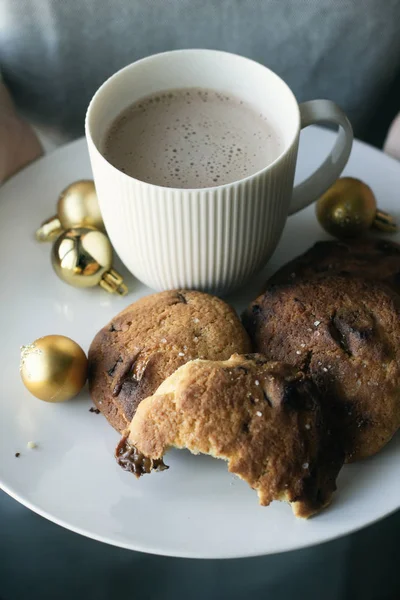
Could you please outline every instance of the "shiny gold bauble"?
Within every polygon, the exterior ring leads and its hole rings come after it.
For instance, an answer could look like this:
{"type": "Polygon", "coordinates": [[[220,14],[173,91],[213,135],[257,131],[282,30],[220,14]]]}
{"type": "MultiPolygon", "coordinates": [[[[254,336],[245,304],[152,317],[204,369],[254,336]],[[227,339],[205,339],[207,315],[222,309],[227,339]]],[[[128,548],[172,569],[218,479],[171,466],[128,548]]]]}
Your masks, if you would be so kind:
{"type": "Polygon", "coordinates": [[[95,229],[104,230],[104,225],[100,210],[94,182],[91,180],[82,180],[73,183],[66,188],[60,195],[57,206],[57,212],[63,229],[69,229],[76,226],[86,227],[84,226],[94,227],[95,229]]]}
{"type": "Polygon", "coordinates": [[[80,180],[71,184],[61,192],[57,205],[57,215],[46,220],[36,232],[36,237],[38,241],[53,241],[65,230],[75,227],[91,227],[104,231],[104,225],[99,207],[98,200],[93,180],[80,180]]]}
{"type": "Polygon", "coordinates": [[[99,285],[109,292],[113,292],[124,295],[128,292],[122,278],[112,267],[113,253],[111,244],[107,236],[102,232],[89,227],[75,227],[64,232],[59,236],[53,246],[52,253],[52,265],[58,276],[65,282],[76,287],[87,288],[99,285]]]}
{"type": "Polygon", "coordinates": [[[35,340],[31,345],[21,347],[21,356],[20,371],[22,380],[26,388],[36,397],[47,402],[62,402],[70,399],[77,395],[85,384],[87,376],[87,358],[81,347],[75,342],[69,338],[61,335],[49,335],[35,340]]]}
{"type": "Polygon", "coordinates": [[[392,232],[398,230],[395,221],[391,215],[377,209],[376,199],[370,187],[359,179],[348,177],[342,177],[317,201],[316,208],[317,218],[323,228],[332,235],[339,238],[352,238],[360,236],[373,226],[383,231],[392,232]]]}

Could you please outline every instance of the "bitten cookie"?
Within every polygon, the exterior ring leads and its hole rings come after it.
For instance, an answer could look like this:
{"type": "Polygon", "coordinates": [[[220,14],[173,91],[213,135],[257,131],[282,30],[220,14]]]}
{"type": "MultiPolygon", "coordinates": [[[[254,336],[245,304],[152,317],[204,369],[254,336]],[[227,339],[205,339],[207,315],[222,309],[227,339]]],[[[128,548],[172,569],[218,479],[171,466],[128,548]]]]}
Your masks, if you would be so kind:
{"type": "Polygon", "coordinates": [[[305,372],[315,382],[325,403],[333,408],[335,427],[345,435],[344,441],[348,462],[374,454],[388,442],[400,426],[400,296],[385,284],[358,277],[332,276],[310,279],[286,284],[269,286],[266,292],[251,304],[243,316],[243,321],[256,349],[272,360],[284,361],[305,372]]]}
{"type": "Polygon", "coordinates": [[[228,461],[229,471],[239,476],[257,491],[261,505],[267,505],[274,500],[285,500],[291,503],[294,515],[307,518],[330,503],[335,486],[335,480],[343,462],[343,453],[330,434],[322,413],[317,390],[313,383],[295,369],[280,363],[270,363],[260,355],[235,356],[226,361],[211,361],[197,360],[187,363],[163,382],[154,395],[146,399],[140,404],[127,433],[116,449],[116,459],[122,467],[138,476],[153,469],[166,468],[162,461],[163,454],[171,447],[186,448],[195,454],[202,453],[228,461]]]}
{"type": "Polygon", "coordinates": [[[181,290],[164,292],[145,297],[132,304],[120,313],[95,336],[89,351],[89,387],[92,399],[114,428],[121,432],[129,425],[139,403],[154,392],[163,380],[188,361],[196,358],[213,359],[227,359],[235,352],[243,353],[251,351],[249,338],[234,310],[219,298],[201,292],[181,290]]]}
{"type": "Polygon", "coordinates": [[[383,281],[400,293],[400,245],[391,241],[380,239],[363,239],[351,242],[335,241],[319,241],[306,252],[285,265],[274,274],[268,282],[268,285],[284,283],[291,283],[320,276],[333,275],[358,275],[370,279],[383,281]]]}

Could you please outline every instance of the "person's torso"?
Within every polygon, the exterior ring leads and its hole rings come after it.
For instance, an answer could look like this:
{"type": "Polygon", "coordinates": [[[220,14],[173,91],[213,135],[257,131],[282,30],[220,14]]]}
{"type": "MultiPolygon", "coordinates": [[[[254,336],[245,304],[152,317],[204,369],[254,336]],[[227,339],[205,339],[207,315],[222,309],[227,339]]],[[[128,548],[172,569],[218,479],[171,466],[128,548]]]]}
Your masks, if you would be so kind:
{"type": "Polygon", "coordinates": [[[399,88],[400,64],[400,38],[397,24],[400,18],[400,0],[255,0],[82,0],[78,2],[64,2],[60,0],[2,0],[0,7],[0,69],[21,110],[35,122],[61,131],[70,138],[83,133],[84,114],[89,101],[96,88],[110,75],[123,66],[145,55],[176,48],[203,47],[227,50],[250,57],[272,68],[291,86],[299,101],[320,97],[329,98],[337,102],[348,112],[358,136],[378,142],[389,122],[400,107],[395,90],[399,88]]]}

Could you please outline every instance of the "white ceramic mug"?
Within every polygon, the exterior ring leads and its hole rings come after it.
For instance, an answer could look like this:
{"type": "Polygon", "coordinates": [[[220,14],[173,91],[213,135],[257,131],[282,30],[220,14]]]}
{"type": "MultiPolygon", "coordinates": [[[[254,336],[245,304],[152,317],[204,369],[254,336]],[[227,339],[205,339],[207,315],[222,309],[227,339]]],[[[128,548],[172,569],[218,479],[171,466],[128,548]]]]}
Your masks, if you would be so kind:
{"type": "Polygon", "coordinates": [[[273,72],[260,64],[240,56],[218,51],[193,49],[162,53],[138,61],[122,69],[107,80],[95,94],[88,108],[86,119],[86,134],[95,183],[106,228],[115,249],[126,266],[138,279],[154,289],[192,288],[222,293],[239,286],[268,260],[278,243],[287,217],[316,200],[339,176],[349,157],[353,139],[352,128],[346,116],[338,106],[329,100],[313,100],[299,105],[289,87],[273,72]],[[178,189],[157,186],[137,180],[118,170],[105,159],[101,152],[102,142],[109,126],[117,115],[135,101],[153,93],[183,87],[204,87],[232,94],[250,103],[275,124],[283,139],[283,150],[276,160],[255,174],[233,183],[200,189],[178,189]],[[309,125],[321,122],[339,125],[339,133],[332,151],[320,167],[305,181],[293,189],[300,130],[309,125]]]}

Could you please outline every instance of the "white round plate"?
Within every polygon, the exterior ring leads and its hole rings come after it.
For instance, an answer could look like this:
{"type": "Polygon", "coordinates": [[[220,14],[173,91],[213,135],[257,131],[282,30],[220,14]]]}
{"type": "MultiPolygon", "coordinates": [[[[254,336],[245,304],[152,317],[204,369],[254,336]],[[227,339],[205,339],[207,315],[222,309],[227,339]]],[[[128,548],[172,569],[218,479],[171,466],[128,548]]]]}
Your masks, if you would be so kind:
{"type": "MultiPolygon", "coordinates": [[[[95,333],[122,308],[151,291],[126,274],[131,292],[124,298],[114,297],[99,289],[81,290],[70,287],[56,278],[50,265],[50,245],[35,243],[33,232],[43,219],[53,214],[59,192],[73,180],[92,176],[84,139],[63,147],[33,164],[3,186],[0,191],[1,327],[0,363],[2,367],[0,386],[0,485],[12,497],[43,516],[78,533],[118,546],[147,552],[183,557],[216,558],[239,557],[281,552],[319,543],[356,530],[396,510],[400,504],[400,440],[399,436],[374,458],[344,467],[339,477],[338,488],[330,508],[309,521],[296,520],[287,504],[275,502],[268,508],[259,507],[255,493],[244,483],[228,473],[224,462],[203,456],[194,457],[185,451],[171,451],[167,457],[168,471],[136,479],[117,466],[112,454],[119,437],[102,416],[89,412],[91,404],[87,391],[73,401],[57,405],[40,402],[28,393],[18,376],[20,346],[46,334],[63,334],[75,339],[86,351],[95,333]],[[37,443],[36,450],[26,449],[29,441],[37,443]]],[[[369,182],[376,194],[381,208],[400,216],[400,164],[366,145],[356,142],[346,172],[369,182]]],[[[315,221],[314,208],[310,207],[289,219],[279,246],[264,272],[230,300],[240,312],[256,294],[267,275],[318,240],[327,237],[315,221]]],[[[333,133],[322,129],[310,128],[303,134],[297,175],[300,180],[323,159],[333,142],[333,133]]],[[[116,263],[119,270],[126,273],[120,264],[116,263]]]]}

